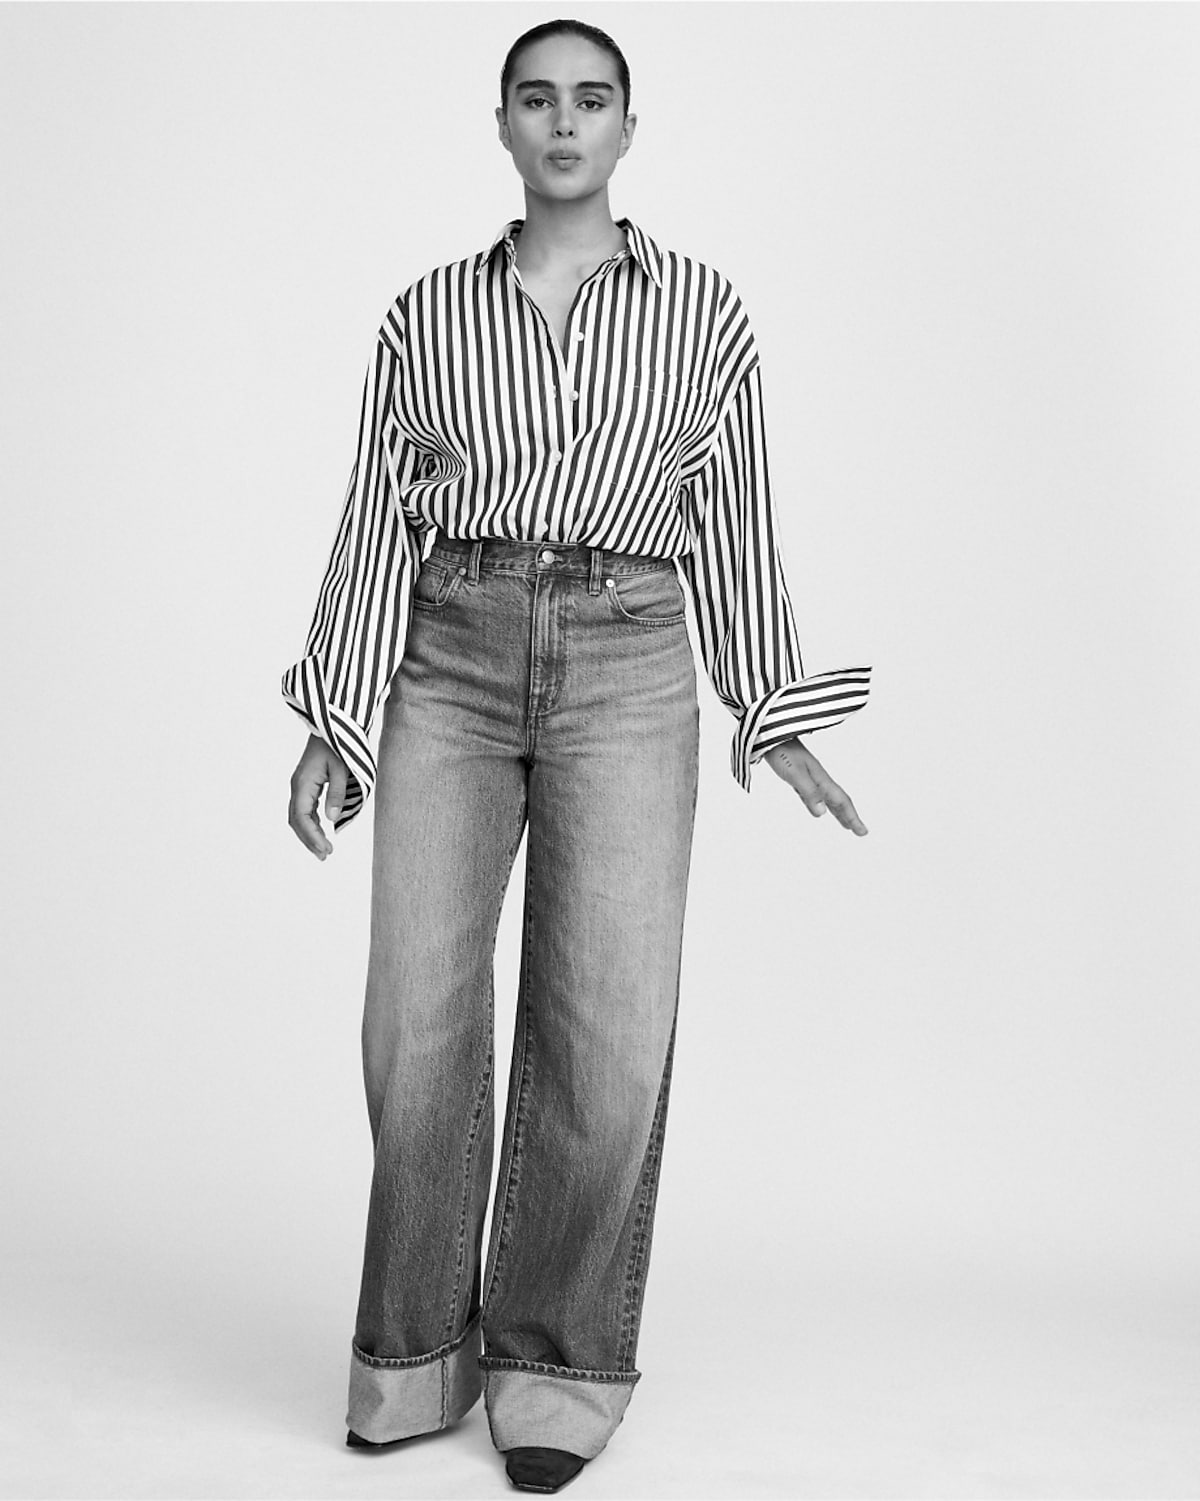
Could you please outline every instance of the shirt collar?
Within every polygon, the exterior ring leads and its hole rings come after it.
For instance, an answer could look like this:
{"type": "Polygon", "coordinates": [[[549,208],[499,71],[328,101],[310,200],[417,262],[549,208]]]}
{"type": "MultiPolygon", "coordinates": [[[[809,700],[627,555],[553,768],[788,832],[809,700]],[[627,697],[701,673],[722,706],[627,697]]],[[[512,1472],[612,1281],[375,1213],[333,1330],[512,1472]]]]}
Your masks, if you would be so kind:
{"type": "MultiPolygon", "coordinates": [[[[626,230],[628,245],[632,257],[656,286],[662,288],[662,252],[649,235],[630,219],[626,217],[615,221],[618,227],[626,230]]],[[[525,220],[518,218],[506,222],[498,231],[487,249],[480,258],[480,265],[476,274],[480,275],[489,263],[498,246],[504,242],[509,254],[514,253],[513,236],[523,225],[525,220]]]]}

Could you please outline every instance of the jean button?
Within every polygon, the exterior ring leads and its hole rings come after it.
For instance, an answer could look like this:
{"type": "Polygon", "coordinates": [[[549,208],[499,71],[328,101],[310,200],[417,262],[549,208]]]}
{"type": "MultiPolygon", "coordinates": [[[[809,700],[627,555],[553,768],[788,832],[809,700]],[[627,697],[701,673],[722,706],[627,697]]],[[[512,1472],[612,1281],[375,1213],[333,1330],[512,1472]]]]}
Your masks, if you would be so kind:
{"type": "Polygon", "coordinates": [[[545,547],[540,554],[540,560],[545,563],[550,563],[554,561],[556,556],[553,550],[545,547]]]}

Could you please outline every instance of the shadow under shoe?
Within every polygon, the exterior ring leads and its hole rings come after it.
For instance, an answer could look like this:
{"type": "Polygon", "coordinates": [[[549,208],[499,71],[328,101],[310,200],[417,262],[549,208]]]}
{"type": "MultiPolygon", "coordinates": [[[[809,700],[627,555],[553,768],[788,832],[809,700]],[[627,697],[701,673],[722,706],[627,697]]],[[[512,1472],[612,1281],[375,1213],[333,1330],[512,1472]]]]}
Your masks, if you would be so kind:
{"type": "Polygon", "coordinates": [[[555,1493],[580,1473],[587,1460],[568,1451],[542,1446],[523,1446],[504,1451],[507,1476],[516,1489],[542,1493],[555,1493]]]}
{"type": "Polygon", "coordinates": [[[352,1430],[347,1430],[346,1445],[352,1447],[362,1447],[379,1449],[390,1448],[403,1444],[410,1444],[416,1439],[431,1437],[433,1434],[422,1434],[412,1435],[388,1441],[370,1441],[362,1437],[352,1430]]]}

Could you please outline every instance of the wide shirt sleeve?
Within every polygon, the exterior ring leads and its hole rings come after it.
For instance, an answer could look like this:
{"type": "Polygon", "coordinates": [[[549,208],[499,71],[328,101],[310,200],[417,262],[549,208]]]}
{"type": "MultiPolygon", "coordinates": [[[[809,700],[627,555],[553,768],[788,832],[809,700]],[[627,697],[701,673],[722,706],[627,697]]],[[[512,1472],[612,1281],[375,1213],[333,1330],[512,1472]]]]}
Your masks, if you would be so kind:
{"type": "Polygon", "coordinates": [[[380,328],[364,381],[357,448],[334,542],[318,595],[303,657],[282,674],[282,694],[313,734],[326,741],[345,761],[349,772],[345,801],[334,828],[341,830],[359,814],[374,787],[378,767],[368,737],[379,705],[402,658],[409,619],[411,585],[420,569],[423,532],[410,525],[401,508],[400,478],[421,458],[399,429],[397,406],[402,370],[402,320],[398,304],[380,328]]]}
{"type": "Polygon", "coordinates": [[[838,724],[866,704],[871,667],[850,667],[806,676],[779,539],[780,528],[770,481],[765,437],[760,366],[756,353],[726,404],[713,451],[691,486],[693,549],[678,560],[692,593],[703,662],[717,695],[738,720],[731,744],[731,771],[748,793],[752,768],[770,748],[789,739],[838,724]]]}

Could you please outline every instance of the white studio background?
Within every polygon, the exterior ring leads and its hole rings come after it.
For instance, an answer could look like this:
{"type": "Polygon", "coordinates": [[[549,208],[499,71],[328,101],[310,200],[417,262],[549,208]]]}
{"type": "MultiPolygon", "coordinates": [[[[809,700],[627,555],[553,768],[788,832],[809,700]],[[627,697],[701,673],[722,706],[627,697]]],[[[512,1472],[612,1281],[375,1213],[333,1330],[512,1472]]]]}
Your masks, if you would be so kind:
{"type": "MultiPolygon", "coordinates": [[[[385,1457],[345,1451],[342,1416],[371,1160],[358,1050],[368,920],[370,819],[360,818],[321,866],[286,827],[288,780],[306,735],[279,695],[279,674],[300,655],[353,457],[362,376],[382,311],[423,270],[481,249],[524,199],[492,119],[504,51],[527,26],[566,13],[605,27],[630,58],[638,134],[611,183],[612,210],[732,277],[762,350],[773,478],[808,670],[872,663],[869,707],[811,743],[869,825],[865,840],[810,815],[764,764],[747,797],[727,770],[731,720],[702,674],[702,768],[674,1088],[635,1396],[622,1430],[572,1487],[577,1497],[1200,1495],[1200,1197],[1197,1179],[1197,501],[1200,496],[1200,13],[1194,5],[678,4],[20,5],[0,7],[3,588],[7,648],[3,1199],[6,1497],[498,1496],[507,1488],[478,1408],[456,1436],[385,1457]]],[[[497,962],[498,1037],[508,1056],[524,854],[505,904],[497,962]]]]}

